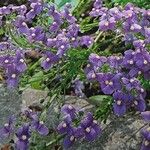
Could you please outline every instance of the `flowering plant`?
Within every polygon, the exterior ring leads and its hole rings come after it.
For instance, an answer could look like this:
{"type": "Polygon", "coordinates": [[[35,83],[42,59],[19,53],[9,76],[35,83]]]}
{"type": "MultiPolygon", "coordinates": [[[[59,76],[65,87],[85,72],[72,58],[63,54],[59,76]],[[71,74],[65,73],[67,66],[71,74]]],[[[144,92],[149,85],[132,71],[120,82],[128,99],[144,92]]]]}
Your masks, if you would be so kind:
{"type": "MultiPolygon", "coordinates": [[[[47,149],[63,139],[63,145],[66,149],[70,147],[78,140],[93,141],[101,134],[102,130],[97,120],[106,121],[113,109],[114,114],[118,116],[123,116],[126,112],[134,109],[140,112],[144,112],[147,106],[146,97],[146,90],[145,81],[149,81],[150,69],[150,55],[149,51],[150,37],[150,10],[142,9],[129,3],[123,8],[119,6],[111,8],[105,7],[101,0],[97,0],[93,3],[93,7],[85,21],[89,19],[92,23],[84,27],[84,21],[79,25],[78,16],[74,16],[71,11],[71,5],[67,3],[61,11],[53,3],[47,3],[42,0],[29,0],[27,4],[18,6],[11,5],[0,7],[0,28],[5,31],[0,47],[1,52],[0,59],[0,66],[5,80],[2,80],[9,89],[15,88],[21,90],[28,87],[45,90],[49,90],[50,99],[43,104],[45,110],[40,113],[33,109],[26,108],[17,116],[10,117],[7,122],[0,130],[1,135],[0,138],[13,138],[14,147],[19,150],[26,150],[31,146],[37,145],[36,140],[38,133],[43,136],[56,138],[48,143],[46,138],[43,142],[43,149],[47,149]],[[92,100],[98,105],[96,112],[85,112],[80,108],[76,108],[71,105],[66,105],[62,99],[62,95],[66,95],[67,90],[73,88],[73,94],[83,98],[87,97],[92,100]],[[42,121],[46,121],[46,114],[53,101],[60,98],[58,105],[60,109],[58,115],[60,122],[51,129],[42,121]],[[88,95],[87,85],[97,90],[96,96],[88,95]],[[124,48],[119,51],[114,51],[112,46],[117,44],[124,48]],[[92,27],[96,27],[96,32],[89,34],[92,27]],[[114,42],[110,41],[115,38],[114,42]],[[109,47],[105,47],[108,43],[109,47]]],[[[147,149],[150,145],[149,140],[146,135],[147,139],[142,149],[147,149]]],[[[83,18],[86,15],[82,14],[83,18]]]]}

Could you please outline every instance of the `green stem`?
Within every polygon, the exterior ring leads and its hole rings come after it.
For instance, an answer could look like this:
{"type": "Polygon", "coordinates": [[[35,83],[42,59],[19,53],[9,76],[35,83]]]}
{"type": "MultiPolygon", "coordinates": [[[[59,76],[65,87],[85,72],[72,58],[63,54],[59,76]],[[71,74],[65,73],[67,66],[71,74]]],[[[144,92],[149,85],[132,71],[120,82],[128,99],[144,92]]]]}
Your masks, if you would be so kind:
{"type": "Polygon", "coordinates": [[[103,33],[104,32],[100,32],[96,38],[95,37],[94,43],[98,43],[97,42],[103,33]]]}
{"type": "Polygon", "coordinates": [[[46,147],[50,146],[62,139],[64,136],[65,135],[60,135],[55,139],[46,144],[46,147]]]}

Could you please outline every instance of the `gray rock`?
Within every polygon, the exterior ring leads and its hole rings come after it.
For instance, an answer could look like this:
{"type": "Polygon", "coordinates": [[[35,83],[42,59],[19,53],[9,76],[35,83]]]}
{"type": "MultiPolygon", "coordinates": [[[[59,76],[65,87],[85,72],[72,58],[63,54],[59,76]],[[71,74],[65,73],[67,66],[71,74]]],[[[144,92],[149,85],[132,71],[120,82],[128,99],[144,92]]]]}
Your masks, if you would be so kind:
{"type": "Polygon", "coordinates": [[[22,108],[25,108],[34,104],[40,105],[40,102],[43,98],[45,100],[47,97],[48,92],[47,91],[37,90],[29,88],[27,88],[27,89],[23,91],[22,96],[22,108]]]}
{"type": "Polygon", "coordinates": [[[6,121],[8,117],[8,116],[16,114],[20,111],[20,107],[22,102],[21,100],[21,96],[18,93],[18,91],[10,89],[10,90],[7,89],[3,87],[0,87],[0,125],[6,121]]]}

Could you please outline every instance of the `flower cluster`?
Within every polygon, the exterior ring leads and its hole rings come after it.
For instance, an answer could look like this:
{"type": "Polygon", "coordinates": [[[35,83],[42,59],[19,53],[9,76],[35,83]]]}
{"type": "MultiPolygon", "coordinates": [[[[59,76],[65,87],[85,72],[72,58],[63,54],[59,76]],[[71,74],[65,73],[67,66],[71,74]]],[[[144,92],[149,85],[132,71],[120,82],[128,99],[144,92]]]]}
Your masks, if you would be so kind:
{"type": "Polygon", "coordinates": [[[89,63],[85,69],[85,73],[87,77],[90,81],[98,81],[102,90],[104,94],[109,94],[109,95],[113,94],[114,102],[113,108],[116,115],[121,115],[125,114],[126,110],[129,108],[134,106],[138,111],[144,111],[146,108],[145,100],[144,99],[146,95],[145,91],[140,83],[139,77],[144,74],[145,78],[147,78],[150,70],[149,63],[150,65],[150,59],[149,61],[150,56],[149,52],[148,52],[144,49],[140,50],[138,49],[134,51],[133,50],[129,50],[125,51],[124,56],[114,56],[106,57],[100,56],[96,54],[91,54],[89,57],[89,63]],[[107,69],[106,69],[106,65],[107,65],[107,69]],[[104,67],[106,70],[104,71],[104,67]]]}
{"type": "MultiPolygon", "coordinates": [[[[7,20],[6,26],[12,30],[14,35],[26,37],[28,44],[34,45],[34,48],[38,50],[42,53],[41,65],[44,70],[49,70],[54,64],[58,63],[60,59],[66,55],[67,50],[81,46],[85,46],[87,47],[91,46],[93,42],[93,38],[89,36],[79,36],[80,29],[78,24],[76,22],[76,18],[71,14],[70,9],[71,8],[70,4],[66,4],[66,5],[63,11],[60,11],[55,8],[55,6],[46,4],[41,1],[42,0],[37,0],[33,1],[29,0],[30,5],[30,9],[28,10],[25,5],[17,6],[12,6],[14,5],[7,6],[0,8],[0,13],[1,17],[8,15],[15,14],[15,18],[12,20],[7,20]],[[48,19],[54,21],[51,23],[47,23],[47,26],[41,25],[37,25],[33,26],[32,23],[34,19],[45,12],[44,19],[50,18],[48,19]]],[[[17,60],[13,60],[12,56],[4,56],[1,58],[5,60],[1,62],[6,73],[8,80],[8,86],[15,87],[17,86],[18,80],[20,73],[24,72],[26,68],[25,61],[23,57],[24,52],[17,47],[23,46],[18,44],[11,36],[9,40],[0,43],[0,48],[4,51],[11,49],[5,44],[11,45],[15,42],[12,49],[17,49],[17,53],[21,53],[15,56],[17,60]],[[9,63],[12,66],[10,71],[7,67],[9,63]],[[19,68],[18,68],[16,63],[19,63],[19,68]],[[12,76],[10,72],[14,72],[12,76]]],[[[29,47],[24,47],[23,50],[29,50],[29,47]]]]}
{"type": "Polygon", "coordinates": [[[15,50],[15,53],[12,55],[11,53],[7,53],[0,56],[0,67],[4,69],[6,78],[7,86],[10,87],[14,87],[18,86],[19,76],[27,69],[27,65],[26,65],[24,57],[24,53],[20,50],[15,50]]]}
{"type": "Polygon", "coordinates": [[[124,9],[119,7],[115,7],[110,9],[103,7],[101,0],[95,0],[94,7],[90,13],[91,16],[95,17],[99,17],[99,31],[105,31],[109,30],[116,31],[117,34],[122,34],[123,38],[125,42],[129,42],[133,45],[133,49],[126,50],[122,56],[122,54],[110,56],[106,57],[95,54],[90,54],[89,59],[89,63],[85,69],[85,73],[88,80],[93,81],[98,81],[102,90],[104,94],[112,94],[114,101],[113,108],[115,114],[119,116],[125,114],[126,110],[134,106],[137,111],[143,112],[146,108],[145,99],[146,93],[141,84],[140,79],[142,76],[146,79],[149,79],[150,67],[150,54],[148,51],[147,45],[149,44],[150,22],[148,19],[150,10],[141,9],[136,7],[131,4],[127,4],[124,9]]]}
{"type": "Polygon", "coordinates": [[[85,139],[87,141],[92,141],[96,139],[101,133],[101,129],[96,120],[94,120],[92,113],[88,112],[83,119],[80,115],[80,111],[77,111],[73,106],[69,105],[64,105],[61,109],[62,112],[64,117],[63,116],[63,121],[58,125],[57,129],[58,133],[63,134],[65,135],[64,142],[64,147],[67,148],[71,147],[73,143],[77,140],[85,139]]]}
{"type": "Polygon", "coordinates": [[[141,37],[141,41],[135,44],[139,47],[144,47],[148,44],[150,43],[149,37],[150,29],[150,23],[149,19],[150,15],[150,10],[142,9],[144,8],[140,9],[139,7],[135,7],[133,4],[129,3],[124,7],[124,9],[120,7],[120,6],[109,9],[107,7],[103,7],[102,2],[102,0],[96,0],[94,4],[94,7],[90,13],[91,16],[95,17],[99,17],[99,30],[102,31],[106,31],[111,30],[116,32],[117,33],[122,34],[123,38],[127,43],[129,42],[133,43],[136,40],[140,40],[138,34],[139,35],[140,33],[141,37]],[[143,38],[144,36],[144,40],[142,40],[143,38]]]}
{"type": "Polygon", "coordinates": [[[8,120],[8,122],[4,124],[5,125],[1,128],[0,129],[0,138],[8,138],[12,136],[10,135],[15,135],[16,137],[15,144],[15,148],[18,150],[25,150],[29,149],[30,140],[32,133],[32,131],[36,131],[41,135],[45,136],[49,133],[49,129],[45,126],[43,121],[40,121],[37,113],[32,111],[33,110],[28,109],[26,110],[24,110],[24,112],[22,114],[26,120],[28,120],[29,121],[23,124],[18,128],[16,130],[16,123],[17,121],[15,116],[11,116],[8,120]]]}
{"type": "MultiPolygon", "coordinates": [[[[90,13],[90,15],[99,19],[99,31],[114,31],[118,34],[123,36],[123,40],[127,43],[132,44],[133,49],[126,50],[123,54],[108,56],[107,57],[92,53],[89,56],[87,67],[83,69],[87,79],[91,82],[98,82],[103,93],[107,95],[112,95],[114,100],[113,105],[113,110],[116,115],[121,116],[125,114],[127,110],[133,107],[138,111],[143,112],[144,119],[149,121],[149,112],[144,112],[146,108],[145,99],[146,93],[140,81],[141,76],[145,79],[150,79],[150,54],[148,51],[148,44],[150,44],[150,10],[141,9],[131,4],[127,4],[124,8],[116,7],[110,9],[103,6],[102,0],[96,0],[94,3],[94,7],[90,13]]],[[[66,60],[68,50],[80,47],[84,47],[90,49],[94,41],[92,37],[85,34],[81,36],[80,32],[80,27],[77,23],[77,19],[72,15],[70,10],[71,6],[67,3],[62,11],[58,10],[54,5],[45,4],[42,0],[29,0],[29,9],[24,5],[18,6],[8,5],[0,8],[0,27],[6,26],[6,36],[0,44],[0,68],[3,69],[8,87],[17,87],[19,81],[19,77],[24,73],[27,68],[25,57],[26,50],[33,48],[41,54],[41,67],[46,71],[50,70],[53,66],[58,64],[62,60],[66,60]],[[42,24],[36,24],[36,19],[41,16],[44,17],[45,22],[42,24]],[[20,43],[15,37],[21,38],[25,41],[20,43]],[[6,16],[10,16],[11,20],[6,16]]],[[[57,126],[57,131],[64,136],[64,147],[69,148],[77,140],[94,141],[101,133],[101,129],[91,112],[88,112],[85,116],[80,110],[76,110],[72,105],[64,105],[61,109],[63,116],[63,121],[57,126]]],[[[11,135],[15,135],[16,139],[15,143],[16,149],[27,150],[29,147],[32,131],[36,131],[41,135],[46,135],[50,132],[48,129],[40,119],[37,113],[30,110],[26,110],[22,113],[25,118],[25,123],[16,130],[14,117],[10,117],[8,121],[0,130],[0,138],[7,138],[11,135]]],[[[82,90],[84,90],[84,83],[77,78],[73,81],[73,85],[76,95],[80,96],[84,96],[82,90]]],[[[149,128],[143,129],[142,134],[144,138],[142,149],[150,149],[149,128]]]]}

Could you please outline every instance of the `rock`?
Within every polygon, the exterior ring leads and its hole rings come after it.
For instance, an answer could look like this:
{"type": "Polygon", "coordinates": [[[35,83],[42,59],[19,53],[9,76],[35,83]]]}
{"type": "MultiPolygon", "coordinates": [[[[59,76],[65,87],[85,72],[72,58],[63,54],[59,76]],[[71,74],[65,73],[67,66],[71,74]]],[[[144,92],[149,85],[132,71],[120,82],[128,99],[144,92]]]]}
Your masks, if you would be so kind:
{"type": "Polygon", "coordinates": [[[40,101],[43,100],[45,100],[47,97],[48,92],[47,91],[37,90],[29,88],[25,90],[24,90],[22,94],[22,108],[25,108],[32,105],[40,105],[40,101]]]}
{"type": "Polygon", "coordinates": [[[10,90],[7,89],[3,87],[0,87],[0,126],[5,122],[6,122],[8,117],[11,115],[17,114],[20,110],[21,102],[22,104],[21,100],[21,96],[18,93],[18,91],[10,89],[10,90]]]}

